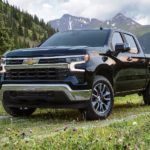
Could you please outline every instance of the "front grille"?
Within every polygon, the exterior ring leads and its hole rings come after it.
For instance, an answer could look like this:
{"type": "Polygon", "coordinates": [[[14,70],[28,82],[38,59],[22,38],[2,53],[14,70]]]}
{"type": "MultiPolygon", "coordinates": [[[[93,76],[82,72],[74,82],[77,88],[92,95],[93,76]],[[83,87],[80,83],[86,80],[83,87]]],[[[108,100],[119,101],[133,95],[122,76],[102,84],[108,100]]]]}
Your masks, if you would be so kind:
{"type": "Polygon", "coordinates": [[[39,60],[39,64],[43,64],[56,63],[66,63],[66,59],[64,58],[51,58],[49,59],[41,59],[39,60]]]}
{"type": "Polygon", "coordinates": [[[22,64],[23,63],[23,59],[21,60],[17,59],[19,60],[15,59],[17,60],[6,60],[6,64],[9,65],[15,65],[22,64]]]}
{"type": "Polygon", "coordinates": [[[42,69],[36,68],[38,69],[16,69],[8,70],[5,74],[5,78],[3,79],[8,80],[64,80],[67,76],[69,71],[68,69],[64,69],[48,68],[40,68],[42,69]]]}
{"type": "MultiPolygon", "coordinates": [[[[38,65],[39,64],[44,64],[57,63],[66,63],[66,59],[64,58],[46,58],[42,59],[43,58],[39,59],[38,65]]],[[[24,59],[13,59],[15,60],[12,59],[8,60],[10,59],[6,60],[6,65],[18,65],[23,64],[24,59]]]]}

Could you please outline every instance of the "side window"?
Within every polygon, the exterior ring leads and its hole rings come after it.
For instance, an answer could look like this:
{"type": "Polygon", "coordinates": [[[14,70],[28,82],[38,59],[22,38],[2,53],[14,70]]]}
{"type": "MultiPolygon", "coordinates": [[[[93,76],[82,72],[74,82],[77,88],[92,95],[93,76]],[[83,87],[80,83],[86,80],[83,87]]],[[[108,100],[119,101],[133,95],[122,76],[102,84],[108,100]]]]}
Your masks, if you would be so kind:
{"type": "Polygon", "coordinates": [[[124,34],[125,37],[127,42],[130,46],[131,48],[130,53],[137,54],[138,53],[138,49],[136,44],[135,41],[134,37],[130,35],[126,34],[124,34]]]}
{"type": "Polygon", "coordinates": [[[115,49],[115,45],[118,44],[123,43],[123,40],[120,33],[119,32],[115,32],[113,35],[112,40],[112,44],[114,51],[115,49]]]}

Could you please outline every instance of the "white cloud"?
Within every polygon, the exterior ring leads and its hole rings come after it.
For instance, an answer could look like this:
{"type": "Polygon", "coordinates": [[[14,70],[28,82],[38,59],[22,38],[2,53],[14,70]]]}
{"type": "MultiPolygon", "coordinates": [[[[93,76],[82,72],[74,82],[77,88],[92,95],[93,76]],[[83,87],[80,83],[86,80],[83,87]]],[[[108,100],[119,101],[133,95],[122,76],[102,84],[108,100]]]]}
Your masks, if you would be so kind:
{"type": "Polygon", "coordinates": [[[139,22],[141,24],[145,25],[150,24],[150,17],[146,16],[138,15],[135,17],[135,20],[139,22]]]}
{"type": "Polygon", "coordinates": [[[52,9],[53,7],[53,6],[46,3],[45,3],[41,6],[45,8],[52,9]]]}
{"type": "Polygon", "coordinates": [[[108,19],[114,16],[116,13],[121,12],[125,13],[128,17],[134,18],[139,22],[143,24],[150,24],[150,10],[149,8],[150,4],[150,0],[122,0],[123,1],[117,0],[112,0],[114,1],[106,0],[56,0],[8,0],[8,2],[21,8],[22,9],[27,10],[29,13],[38,15],[39,17],[45,19],[43,20],[47,21],[61,17],[64,13],[68,13],[74,15],[86,17],[95,18],[102,20],[108,19]],[[143,16],[145,17],[140,17],[138,16],[143,16]]]}

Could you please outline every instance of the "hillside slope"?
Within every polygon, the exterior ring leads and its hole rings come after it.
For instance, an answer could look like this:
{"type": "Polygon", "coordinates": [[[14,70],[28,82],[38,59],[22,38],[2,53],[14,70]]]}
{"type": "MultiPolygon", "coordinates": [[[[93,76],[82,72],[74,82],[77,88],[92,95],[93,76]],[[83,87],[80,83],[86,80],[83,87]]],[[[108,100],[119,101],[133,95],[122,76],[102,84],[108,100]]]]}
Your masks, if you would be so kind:
{"type": "MultiPolygon", "coordinates": [[[[9,47],[4,47],[3,52],[8,49],[22,48],[25,47],[31,47],[35,46],[42,41],[55,32],[56,31],[52,28],[42,20],[38,20],[40,19],[36,16],[33,16],[29,14],[26,12],[21,11],[20,9],[10,5],[0,0],[0,32],[3,32],[1,33],[0,34],[7,38],[8,36],[11,44],[9,47]]],[[[6,42],[4,41],[2,36],[1,35],[0,39],[1,46],[5,44],[6,42]]]]}

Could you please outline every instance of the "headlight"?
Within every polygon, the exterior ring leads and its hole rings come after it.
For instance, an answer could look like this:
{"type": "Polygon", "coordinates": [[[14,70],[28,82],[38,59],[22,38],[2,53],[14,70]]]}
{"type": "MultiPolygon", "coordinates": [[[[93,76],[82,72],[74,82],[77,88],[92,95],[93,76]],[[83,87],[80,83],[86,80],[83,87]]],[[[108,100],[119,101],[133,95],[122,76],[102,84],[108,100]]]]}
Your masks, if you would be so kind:
{"type": "Polygon", "coordinates": [[[77,57],[70,57],[66,58],[66,62],[68,63],[75,62],[84,61],[84,56],[81,56],[77,57]]]}
{"type": "Polygon", "coordinates": [[[0,65],[5,64],[5,62],[4,58],[1,58],[0,61],[0,65]]]}
{"type": "Polygon", "coordinates": [[[85,62],[89,61],[90,57],[87,53],[86,55],[81,56],[71,57],[66,58],[66,62],[68,63],[77,62],[81,62],[85,61],[85,62]]]}
{"type": "Polygon", "coordinates": [[[2,58],[0,58],[0,71],[4,70],[3,69],[2,64],[2,58]]]}
{"type": "Polygon", "coordinates": [[[84,61],[86,62],[90,60],[90,55],[88,54],[87,53],[84,57],[84,61]]]}
{"type": "Polygon", "coordinates": [[[86,55],[74,57],[71,57],[67,58],[67,62],[69,63],[69,67],[71,72],[85,72],[85,68],[80,68],[80,69],[75,67],[78,65],[81,65],[86,63],[86,62],[90,60],[90,55],[86,54],[86,55]]]}
{"type": "Polygon", "coordinates": [[[0,60],[0,73],[4,73],[5,72],[4,63],[5,65],[5,60],[6,59],[2,58],[0,60]]]}
{"type": "Polygon", "coordinates": [[[2,58],[0,58],[0,66],[2,63],[2,58]]]}

